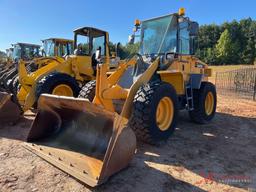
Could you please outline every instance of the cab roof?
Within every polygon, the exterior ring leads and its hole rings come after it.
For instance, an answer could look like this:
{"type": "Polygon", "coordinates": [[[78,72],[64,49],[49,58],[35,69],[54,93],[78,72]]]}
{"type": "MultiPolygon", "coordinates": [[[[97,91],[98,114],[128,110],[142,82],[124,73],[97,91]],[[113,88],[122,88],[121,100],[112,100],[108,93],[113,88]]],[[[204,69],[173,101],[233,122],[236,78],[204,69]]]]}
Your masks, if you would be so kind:
{"type": "Polygon", "coordinates": [[[36,47],[40,48],[41,46],[36,44],[24,43],[19,42],[15,44],[12,44],[12,46],[18,45],[25,46],[36,47]]]}
{"type": "Polygon", "coordinates": [[[59,42],[65,42],[69,43],[67,42],[73,43],[74,41],[70,39],[58,38],[50,38],[42,40],[42,42],[47,40],[51,40],[59,42]]]}
{"type": "Polygon", "coordinates": [[[99,29],[92,27],[82,27],[80,28],[79,28],[75,30],[74,29],[74,33],[82,35],[88,35],[88,31],[89,32],[93,33],[91,34],[93,37],[102,36],[102,34],[107,34],[107,32],[100,29],[99,29]]]}

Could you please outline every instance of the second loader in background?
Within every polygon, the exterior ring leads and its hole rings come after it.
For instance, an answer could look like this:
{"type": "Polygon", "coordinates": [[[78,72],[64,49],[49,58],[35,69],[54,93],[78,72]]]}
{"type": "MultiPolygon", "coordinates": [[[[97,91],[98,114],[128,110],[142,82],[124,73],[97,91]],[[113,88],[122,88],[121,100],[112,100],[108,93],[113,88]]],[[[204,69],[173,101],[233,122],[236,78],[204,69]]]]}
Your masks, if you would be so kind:
{"type": "MultiPolygon", "coordinates": [[[[36,108],[38,98],[41,94],[45,93],[57,95],[70,96],[77,97],[82,86],[87,82],[95,78],[96,72],[96,65],[100,62],[105,62],[109,63],[110,58],[109,53],[109,37],[107,32],[99,29],[88,27],[83,27],[74,31],[74,43],[75,53],[64,58],[60,57],[48,57],[36,60],[38,65],[42,61],[42,66],[33,72],[27,71],[26,62],[21,60],[18,66],[19,88],[13,100],[9,100],[9,102],[14,102],[18,105],[13,111],[20,110],[22,113],[33,107],[36,108]]],[[[2,108],[9,103],[4,98],[5,103],[2,104],[2,108]]],[[[10,113],[10,121],[14,118],[10,113]]],[[[0,118],[2,112],[0,110],[0,118]]],[[[49,52],[46,48],[47,54],[49,52]]]]}
{"type": "Polygon", "coordinates": [[[14,79],[18,72],[18,63],[20,59],[23,59],[25,61],[29,61],[36,58],[40,57],[40,45],[31,44],[27,43],[15,43],[17,44],[12,44],[12,48],[10,48],[8,52],[9,56],[9,60],[5,66],[1,69],[0,74],[0,90],[8,90],[9,85],[11,85],[12,78],[13,79],[14,79]]]}
{"type": "MultiPolygon", "coordinates": [[[[184,10],[182,9],[177,13],[144,21],[136,20],[135,31],[140,30],[140,50],[138,54],[122,62],[114,73],[108,74],[108,66],[107,62],[98,65],[96,81],[92,81],[85,85],[81,91],[79,99],[49,95],[41,95],[38,104],[38,112],[27,139],[29,143],[25,145],[31,151],[66,172],[91,186],[95,186],[103,183],[111,176],[127,166],[132,159],[136,149],[136,138],[154,144],[167,140],[175,130],[179,110],[187,110],[192,120],[197,123],[207,123],[214,117],[216,108],[216,93],[215,86],[207,80],[211,72],[207,65],[194,56],[198,34],[198,24],[184,16],[184,10]]],[[[134,41],[135,34],[130,37],[131,42],[134,41]]]]}
{"type": "MultiPolygon", "coordinates": [[[[73,53],[73,40],[64,39],[58,38],[49,38],[51,39],[42,40],[43,44],[43,57],[41,56],[34,57],[30,57],[26,59],[23,57],[15,60],[19,60],[21,59],[25,62],[25,66],[28,73],[34,72],[40,68],[48,64],[51,60],[57,58],[55,57],[61,58],[70,54],[73,53]]],[[[6,76],[2,81],[4,86],[1,88],[7,92],[12,93],[16,95],[19,89],[19,80],[20,78],[18,72],[19,65],[18,62],[12,67],[13,69],[6,76]]],[[[39,55],[39,51],[38,53],[35,55],[39,55]]],[[[40,47],[38,47],[37,52],[39,48],[40,47]]]]}

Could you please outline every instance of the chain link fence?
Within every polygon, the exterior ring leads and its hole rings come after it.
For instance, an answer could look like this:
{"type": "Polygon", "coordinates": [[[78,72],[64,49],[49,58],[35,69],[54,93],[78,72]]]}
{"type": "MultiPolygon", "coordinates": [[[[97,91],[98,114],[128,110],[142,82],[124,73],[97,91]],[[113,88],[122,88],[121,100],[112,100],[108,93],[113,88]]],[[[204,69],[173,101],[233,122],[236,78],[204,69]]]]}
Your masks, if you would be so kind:
{"type": "Polygon", "coordinates": [[[256,102],[256,67],[252,67],[246,68],[248,67],[245,68],[223,72],[217,72],[216,75],[215,82],[218,93],[219,94],[232,97],[238,97],[248,99],[252,99],[256,102]]]}

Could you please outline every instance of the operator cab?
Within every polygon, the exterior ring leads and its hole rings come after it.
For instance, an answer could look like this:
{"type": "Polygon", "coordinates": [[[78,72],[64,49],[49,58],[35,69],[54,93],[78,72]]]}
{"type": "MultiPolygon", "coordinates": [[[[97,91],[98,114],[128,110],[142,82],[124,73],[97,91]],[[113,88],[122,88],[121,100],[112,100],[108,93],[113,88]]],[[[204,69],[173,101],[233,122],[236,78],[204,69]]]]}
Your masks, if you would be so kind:
{"type": "Polygon", "coordinates": [[[140,47],[139,54],[143,56],[144,60],[148,61],[153,59],[159,56],[172,57],[176,57],[179,55],[194,55],[196,51],[197,47],[197,40],[199,27],[198,22],[190,21],[188,17],[184,17],[184,8],[178,13],[168,15],[147,20],[141,22],[138,20],[135,21],[135,27],[133,35],[129,36],[129,43],[134,43],[136,37],[140,36],[140,47]],[[134,34],[139,31],[140,31],[140,35],[134,34]]]}
{"type": "Polygon", "coordinates": [[[146,20],[142,22],[138,20],[135,21],[135,27],[133,35],[129,36],[129,43],[135,43],[135,37],[140,37],[140,45],[139,52],[137,55],[137,61],[136,65],[129,70],[127,70],[123,77],[123,81],[121,77],[119,84],[123,87],[127,88],[131,86],[141,74],[143,74],[152,62],[154,62],[156,58],[160,57],[159,69],[164,70],[168,69],[175,59],[183,55],[194,55],[196,51],[197,46],[197,42],[198,32],[199,27],[198,23],[191,21],[186,17],[184,17],[184,9],[182,9],[177,13],[173,14],[155,18],[146,20]],[[135,33],[139,31],[141,33],[138,35],[135,33]]]}
{"type": "Polygon", "coordinates": [[[109,52],[107,43],[108,39],[108,33],[99,29],[88,27],[84,27],[78,29],[74,31],[75,35],[74,40],[75,40],[74,45],[75,49],[74,54],[78,56],[87,56],[91,57],[92,65],[95,71],[97,64],[102,62],[102,59],[106,58],[109,54],[107,53],[109,52]]]}
{"type": "Polygon", "coordinates": [[[26,61],[34,59],[32,58],[40,57],[40,45],[31,44],[25,43],[18,43],[16,44],[12,44],[13,47],[12,58],[14,62],[18,62],[21,58],[22,59],[26,61]]]}
{"type": "Polygon", "coordinates": [[[60,57],[64,57],[73,53],[73,40],[64,39],[56,38],[52,38],[48,39],[42,40],[43,46],[43,51],[45,56],[48,57],[52,57],[56,56],[60,57]]]}

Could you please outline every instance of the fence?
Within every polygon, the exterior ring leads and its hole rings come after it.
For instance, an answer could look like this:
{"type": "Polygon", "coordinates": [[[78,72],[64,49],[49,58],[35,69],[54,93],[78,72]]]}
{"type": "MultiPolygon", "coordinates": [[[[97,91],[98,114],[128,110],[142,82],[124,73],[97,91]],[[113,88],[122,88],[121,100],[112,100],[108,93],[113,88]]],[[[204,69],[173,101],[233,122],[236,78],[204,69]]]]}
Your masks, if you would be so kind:
{"type": "Polygon", "coordinates": [[[239,97],[243,98],[256,100],[256,67],[252,67],[248,68],[244,68],[236,70],[229,71],[223,72],[217,72],[215,81],[216,87],[218,91],[218,94],[226,95],[232,97],[239,97]]]}

